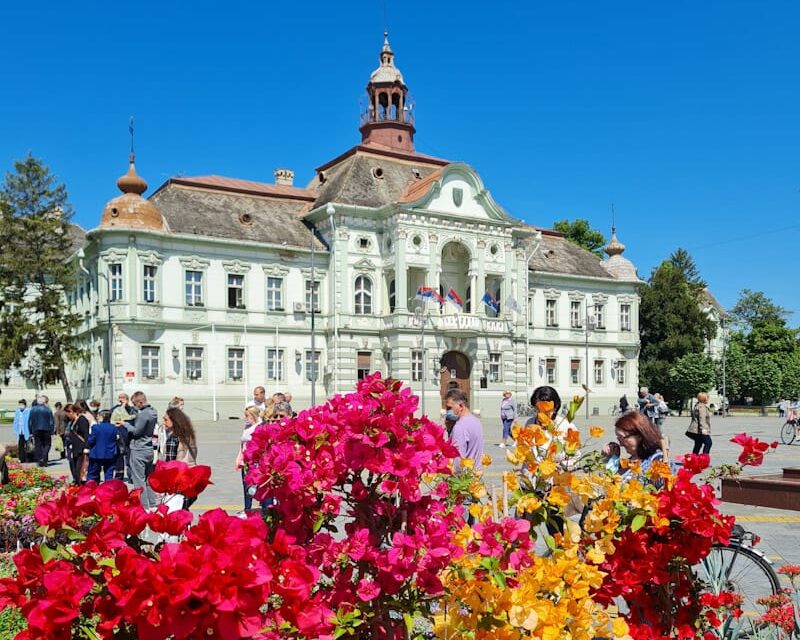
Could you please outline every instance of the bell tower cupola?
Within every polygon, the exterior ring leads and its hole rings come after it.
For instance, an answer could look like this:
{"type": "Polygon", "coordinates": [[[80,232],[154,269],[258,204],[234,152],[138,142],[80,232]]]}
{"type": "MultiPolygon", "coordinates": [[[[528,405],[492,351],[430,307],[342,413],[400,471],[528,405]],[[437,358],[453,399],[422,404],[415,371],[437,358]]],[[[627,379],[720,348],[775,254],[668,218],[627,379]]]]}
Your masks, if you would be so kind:
{"type": "Polygon", "coordinates": [[[372,144],[402,151],[414,152],[413,136],[415,132],[413,106],[401,73],[394,63],[394,55],[388,40],[388,32],[384,32],[384,45],[380,53],[380,65],[371,75],[367,87],[368,103],[361,115],[361,124],[362,144],[368,145],[372,144]]]}

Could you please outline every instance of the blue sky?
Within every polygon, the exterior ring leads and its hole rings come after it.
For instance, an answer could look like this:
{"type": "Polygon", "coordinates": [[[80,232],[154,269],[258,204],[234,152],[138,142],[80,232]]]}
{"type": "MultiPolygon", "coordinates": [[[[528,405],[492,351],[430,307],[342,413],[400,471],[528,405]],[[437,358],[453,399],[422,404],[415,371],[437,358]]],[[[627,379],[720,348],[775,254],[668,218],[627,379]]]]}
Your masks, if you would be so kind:
{"type": "MultiPolygon", "coordinates": [[[[616,206],[619,237],[643,277],[679,245],[689,249],[718,300],[730,307],[743,287],[762,290],[780,304],[800,313],[797,261],[800,232],[800,4],[791,1],[619,2],[386,2],[390,39],[417,106],[417,150],[474,165],[495,197],[511,214],[545,227],[559,219],[584,217],[608,234],[612,200],[616,206]]],[[[136,3],[14,3],[4,8],[0,31],[0,52],[5,61],[0,103],[0,168],[4,171],[29,151],[44,159],[67,185],[79,225],[95,227],[104,202],[117,194],[115,180],[126,169],[128,116],[136,116],[137,167],[153,189],[170,176],[216,174],[271,182],[274,167],[294,168],[301,186],[313,177],[313,169],[358,142],[358,105],[370,72],[376,67],[384,23],[383,2],[141,2],[136,3]]]]}

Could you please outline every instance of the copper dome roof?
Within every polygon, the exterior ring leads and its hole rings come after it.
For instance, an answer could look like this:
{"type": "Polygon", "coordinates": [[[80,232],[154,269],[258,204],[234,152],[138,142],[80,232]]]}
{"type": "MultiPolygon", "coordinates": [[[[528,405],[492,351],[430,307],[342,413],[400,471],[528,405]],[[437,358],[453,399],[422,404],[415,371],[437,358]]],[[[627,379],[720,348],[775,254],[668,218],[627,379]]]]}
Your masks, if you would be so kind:
{"type": "Polygon", "coordinates": [[[159,230],[164,229],[164,219],[158,208],[151,202],[140,195],[147,189],[147,182],[136,173],[133,154],[131,153],[128,172],[117,180],[117,186],[124,194],[113,199],[106,204],[103,210],[100,226],[102,228],[118,228],[159,230]]]}

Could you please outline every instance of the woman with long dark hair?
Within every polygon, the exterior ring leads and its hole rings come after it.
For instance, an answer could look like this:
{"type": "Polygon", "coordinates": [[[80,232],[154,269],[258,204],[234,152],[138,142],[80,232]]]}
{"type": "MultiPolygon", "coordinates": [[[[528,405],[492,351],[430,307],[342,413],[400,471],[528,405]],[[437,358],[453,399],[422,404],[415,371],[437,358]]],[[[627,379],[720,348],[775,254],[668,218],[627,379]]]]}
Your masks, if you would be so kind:
{"type": "Polygon", "coordinates": [[[168,461],[178,460],[186,463],[191,466],[196,465],[197,451],[196,434],[192,423],[188,416],[180,409],[176,407],[169,407],[165,413],[163,423],[167,434],[163,460],[168,461]]]}
{"type": "Polygon", "coordinates": [[[89,455],[88,440],[94,419],[85,400],[79,399],[63,408],[65,415],[70,422],[69,438],[70,442],[70,467],[74,484],[81,484],[86,481],[89,455]]]}
{"type": "Polygon", "coordinates": [[[615,424],[615,431],[617,442],[608,443],[602,451],[610,459],[607,468],[618,471],[622,471],[620,459],[623,448],[630,457],[630,462],[638,463],[639,472],[635,473],[629,464],[622,473],[623,481],[635,477],[646,480],[646,474],[654,462],[664,460],[660,433],[647,416],[638,412],[629,412],[620,417],[615,424]]]}

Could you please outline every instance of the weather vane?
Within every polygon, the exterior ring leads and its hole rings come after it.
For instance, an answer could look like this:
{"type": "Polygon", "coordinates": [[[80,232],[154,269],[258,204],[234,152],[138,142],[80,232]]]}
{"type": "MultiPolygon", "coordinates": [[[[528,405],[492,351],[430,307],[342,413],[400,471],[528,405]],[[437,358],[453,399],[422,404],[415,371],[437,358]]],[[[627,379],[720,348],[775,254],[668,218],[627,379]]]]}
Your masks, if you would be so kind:
{"type": "Polygon", "coordinates": [[[132,158],[134,155],[134,117],[130,116],[129,124],[130,144],[130,152],[132,158]]]}

